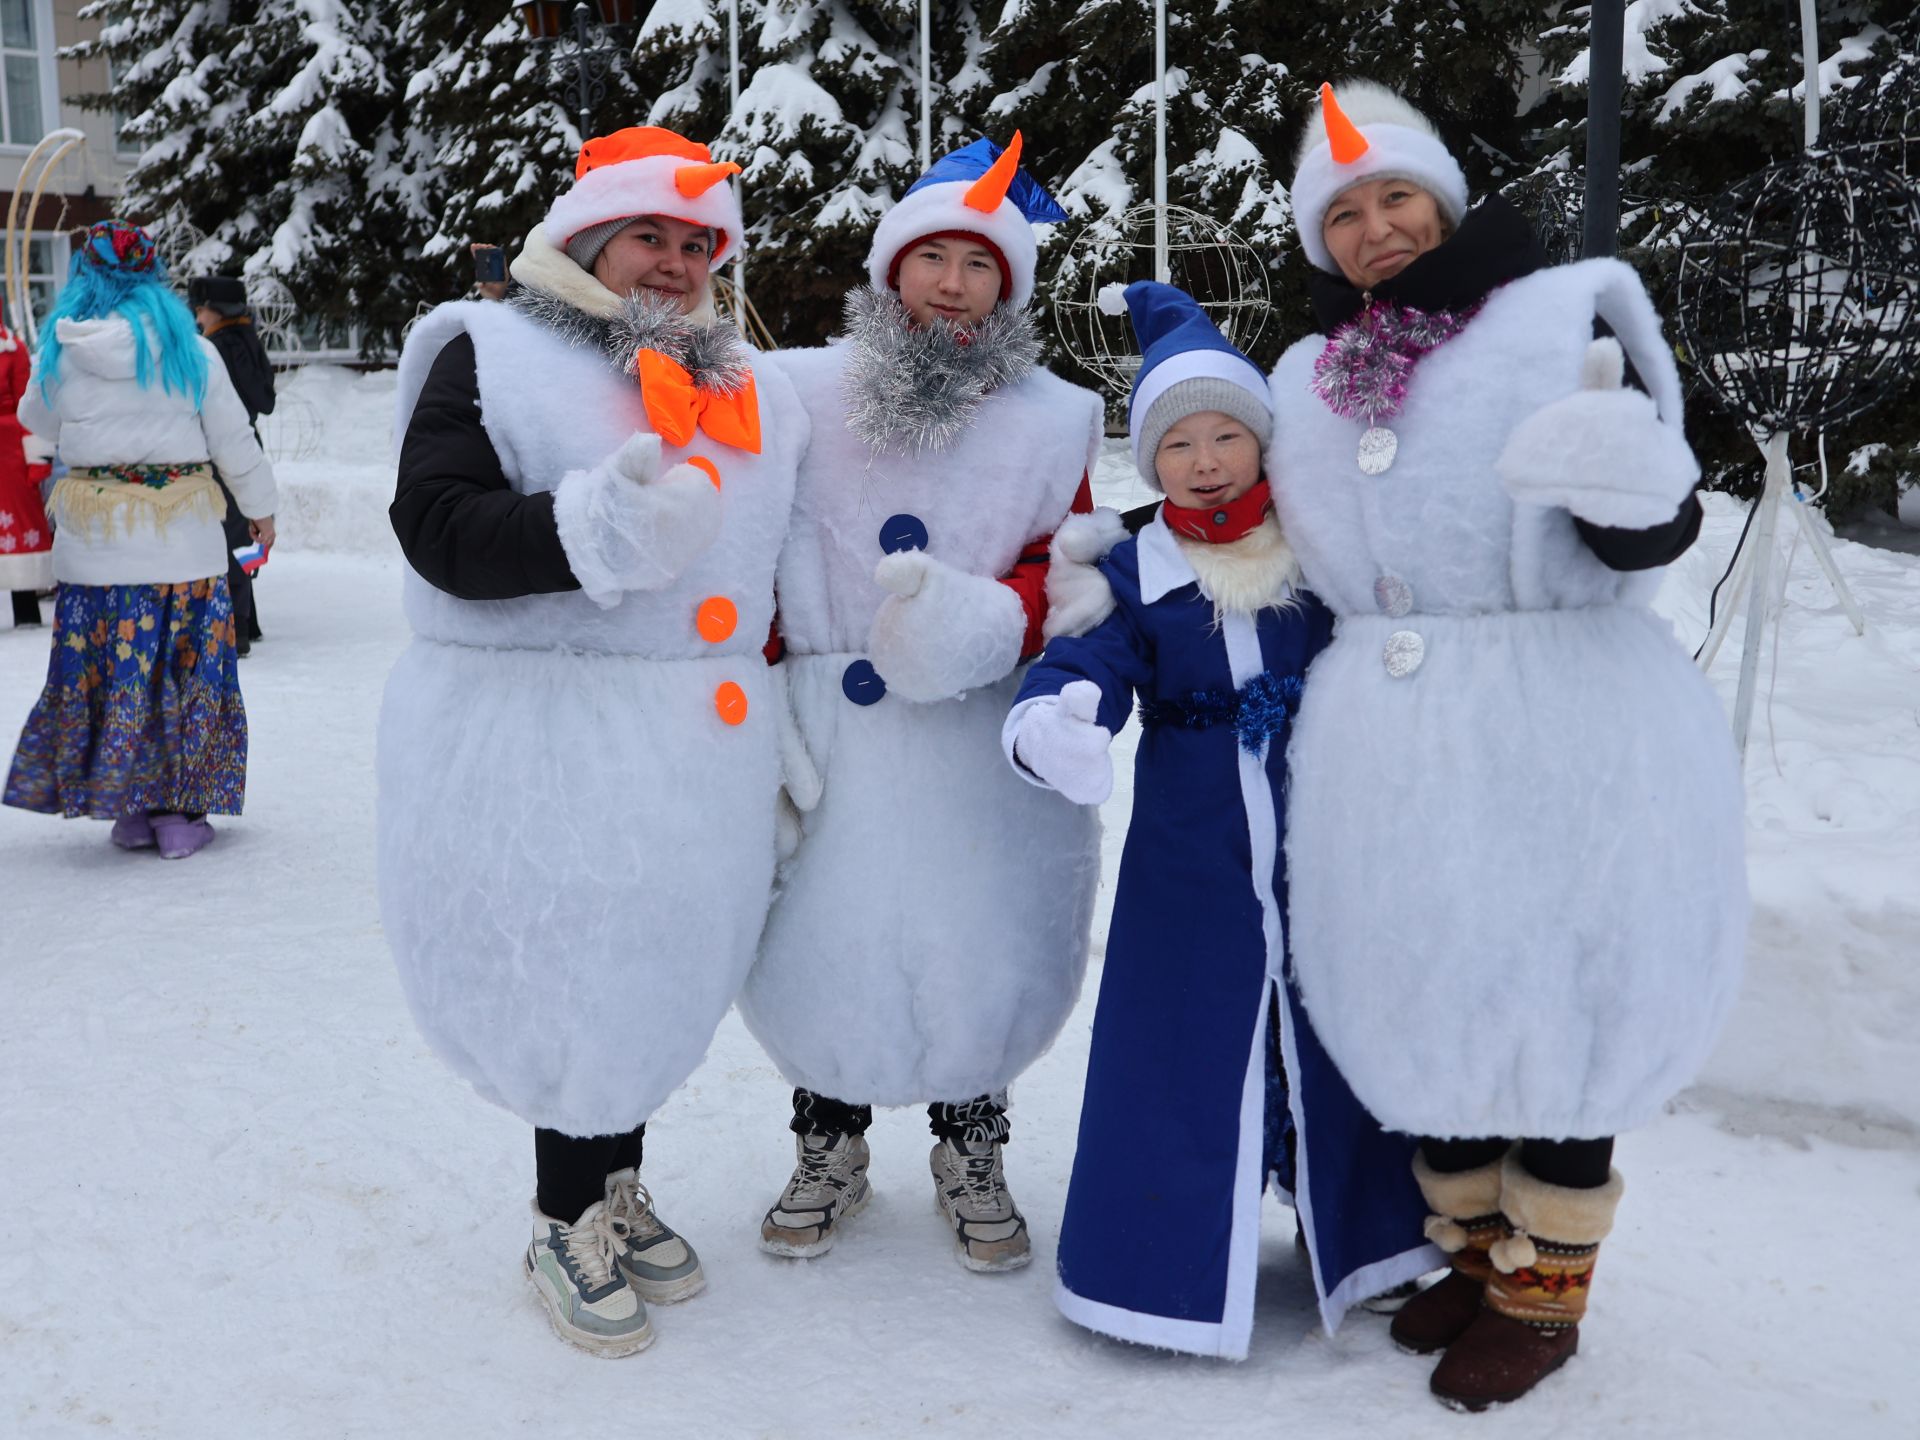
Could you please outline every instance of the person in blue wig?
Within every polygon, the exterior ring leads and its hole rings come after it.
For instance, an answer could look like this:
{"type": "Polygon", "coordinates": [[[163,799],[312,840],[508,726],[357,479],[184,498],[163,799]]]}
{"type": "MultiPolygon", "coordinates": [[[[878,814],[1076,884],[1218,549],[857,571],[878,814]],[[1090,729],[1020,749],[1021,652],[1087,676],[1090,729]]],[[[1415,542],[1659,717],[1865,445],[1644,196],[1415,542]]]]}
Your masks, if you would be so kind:
{"type": "MultiPolygon", "coordinates": [[[[1262,468],[1273,425],[1265,377],[1180,289],[1142,281],[1124,291],[1143,358],[1130,399],[1130,432],[1138,470],[1166,498],[1137,536],[1115,543],[1093,569],[1056,567],[1056,589],[1098,622],[1080,636],[1055,638],[1028,672],[1002,730],[1004,752],[1019,776],[1086,808],[1106,800],[1114,782],[1108,747],[1138,699],[1142,732],[1135,763],[1134,806],[1121,865],[1094,1027],[1077,1150],[1061,1230],[1056,1301],[1067,1318],[1101,1333],[1177,1351],[1244,1359],[1252,1328],[1262,1192],[1270,1175],[1292,1198],[1328,1332],[1351,1304],[1407,1283],[1443,1262],[1437,1249],[1415,1240],[1426,1208],[1408,1170],[1412,1140],[1381,1131],[1321,1049],[1288,974],[1284,832],[1287,738],[1311,662],[1331,637],[1331,612],[1303,588],[1262,468]]],[[[1116,533],[1118,518],[1106,511],[1070,522],[1058,539],[1073,554],[1095,552],[1116,533]]]]}
{"type": "Polygon", "coordinates": [[[1045,371],[1032,312],[1038,225],[1066,216],[1020,163],[1021,136],[1004,147],[982,138],[939,159],[877,223],[868,256],[868,282],[847,296],[845,342],[768,357],[792,379],[812,424],[776,582],[786,675],[799,733],[819,771],[819,787],[787,787],[801,816],[796,850],[783,868],[758,958],[737,1004],[747,1023],[792,1085],[796,1168],[760,1227],[763,1248],[786,1257],[820,1256],[871,1196],[866,1135],[875,1105],[929,1105],[931,1181],[959,1263],[976,1272],[1008,1271],[1030,1262],[1030,1235],[1006,1182],[1007,1087],[1054,1039],[1080,992],[1098,864],[1096,817],[1056,804],[1009,776],[998,756],[998,728],[1022,666],[1044,643],[1049,538],[1071,511],[1092,508],[1086,477],[1103,435],[1100,398],[1045,371]]]}
{"type": "Polygon", "coordinates": [[[259,542],[271,546],[276,492],[273,473],[224,368],[181,299],[172,292],[149,233],[112,218],[88,229],[43,332],[19,418],[28,431],[54,445],[68,469],[50,496],[54,577],[59,586],[47,682],[26,722],[5,783],[4,804],[44,813],[112,820],[112,842],[125,850],[156,849],[164,859],[189,857],[214,838],[208,814],[240,814],[245,790],[248,727],[239,685],[219,468],[259,542]]]}

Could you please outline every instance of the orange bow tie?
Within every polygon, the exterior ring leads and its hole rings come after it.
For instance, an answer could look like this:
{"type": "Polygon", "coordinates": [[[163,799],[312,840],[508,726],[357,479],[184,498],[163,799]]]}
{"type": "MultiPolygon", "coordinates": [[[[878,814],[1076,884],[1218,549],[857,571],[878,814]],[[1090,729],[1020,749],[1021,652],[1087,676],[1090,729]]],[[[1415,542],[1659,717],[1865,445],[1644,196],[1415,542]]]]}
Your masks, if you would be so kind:
{"type": "Polygon", "coordinates": [[[657,434],[674,446],[687,446],[699,429],[720,443],[757,455],[762,450],[756,388],[750,372],[741,390],[728,394],[696,388],[688,371],[673,358],[652,349],[642,349],[638,355],[637,371],[647,415],[657,434]]]}

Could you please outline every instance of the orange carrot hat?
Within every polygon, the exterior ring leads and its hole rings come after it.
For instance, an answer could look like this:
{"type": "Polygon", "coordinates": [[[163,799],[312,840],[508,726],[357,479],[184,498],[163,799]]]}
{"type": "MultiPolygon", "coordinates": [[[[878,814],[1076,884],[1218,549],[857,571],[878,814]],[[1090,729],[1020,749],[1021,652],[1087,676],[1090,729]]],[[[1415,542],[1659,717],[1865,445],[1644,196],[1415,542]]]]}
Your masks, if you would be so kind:
{"type": "Polygon", "coordinates": [[[1409,180],[1431,194],[1450,223],[1457,226],[1466,212],[1468,197],[1465,175],[1427,117],[1392,90],[1365,80],[1320,86],[1321,103],[1296,154],[1296,170],[1290,193],[1297,230],[1309,260],[1324,271],[1339,273],[1322,239],[1321,225],[1331,205],[1346,189],[1364,180],[1392,178],[1409,180]]]}
{"type": "Polygon", "coordinates": [[[547,240],[562,251],[577,235],[615,221],[655,214],[710,228],[715,236],[711,265],[715,270],[739,250],[744,226],[737,191],[728,181],[741,167],[730,162],[714,162],[708,148],[661,127],[629,127],[586,141],[577,158],[575,183],[551,206],[544,223],[547,240]]]}

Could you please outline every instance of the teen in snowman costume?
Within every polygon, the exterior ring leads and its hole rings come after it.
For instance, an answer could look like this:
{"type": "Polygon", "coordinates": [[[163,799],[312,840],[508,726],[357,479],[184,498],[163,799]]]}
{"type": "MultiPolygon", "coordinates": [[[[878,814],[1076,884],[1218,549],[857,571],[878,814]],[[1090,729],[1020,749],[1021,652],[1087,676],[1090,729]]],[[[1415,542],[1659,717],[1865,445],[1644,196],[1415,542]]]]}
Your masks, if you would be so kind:
{"type": "Polygon", "coordinates": [[[1393,1335],[1407,1350],[1444,1353],[1431,1387],[1445,1403],[1470,1410],[1517,1398],[1574,1352],[1599,1247],[1611,1227],[1623,1182],[1611,1165],[1614,1135],[1654,1118],[1704,1061],[1738,988],[1747,912],[1741,782],[1725,718],[1707,683],[1648,604],[1663,564],[1693,539],[1698,469],[1681,433],[1681,388],[1655,312],[1633,270],[1612,259],[1545,268],[1525,220],[1497,199],[1469,212],[1463,172],[1424,117],[1389,90],[1327,86],[1301,150],[1291,196],[1302,243],[1317,270],[1313,303],[1327,331],[1290,347],[1272,375],[1276,428],[1270,466],[1282,519],[1308,582],[1337,617],[1293,728],[1288,839],[1293,955],[1305,1004],[1334,1062],[1382,1123],[1422,1139],[1414,1170],[1432,1212],[1426,1233],[1454,1255],[1452,1273],[1396,1315],[1393,1335]]]}
{"type": "MultiPolygon", "coordinates": [[[[1008,757],[1022,775],[1088,807],[1106,800],[1113,780],[1108,747],[1138,698],[1142,725],[1133,802],[1096,1012],[1077,1150],[1061,1233],[1057,1304],[1076,1323],[1138,1343],[1244,1359],[1252,1328],[1262,1192],[1270,1172],[1291,1192],[1328,1331],[1352,1302],[1404,1283],[1440,1262],[1418,1231],[1424,1208],[1408,1167],[1413,1141],[1381,1131],[1327,1059],[1286,975],[1284,831],[1288,724],[1332,626],[1326,607],[1304,590],[1260,470],[1273,427],[1265,378],[1182,290],[1142,281],[1124,292],[1142,356],[1128,415],[1139,473],[1167,497],[1137,537],[1118,543],[1093,572],[1056,571],[1057,590],[1080,599],[1092,583],[1108,616],[1080,637],[1054,639],[1028,673],[1002,731],[1008,757]]],[[[1099,541],[1103,512],[1062,528],[1064,550],[1099,541]]]]}
{"type": "Polygon", "coordinates": [[[705,1284],[697,1255],[655,1215],[638,1178],[644,1122],[697,1065],[752,961],[772,881],[785,707],[763,653],[773,613],[773,575],[808,426],[788,384],[714,315],[707,278],[743,241],[738,198],[705,148],[661,128],[630,128],[585,143],[576,176],[512,264],[516,289],[506,304],[447,303],[414,326],[399,367],[400,477],[391,516],[410,564],[404,603],[416,637],[389,678],[379,730],[379,869],[383,920],[412,1012],[432,1047],[481,1093],[534,1125],[537,1190],[525,1268],[562,1337],[602,1355],[630,1354],[654,1338],[644,1302],[685,1299],[705,1284]]]}
{"type": "Polygon", "coordinates": [[[1072,1008],[1083,975],[1098,861],[1096,818],[1018,783],[998,756],[998,734],[1023,661],[1040,650],[1048,539],[1075,506],[1090,510],[1086,479],[1103,431],[1099,398],[1040,369],[1030,302],[1037,248],[1032,225],[1066,217],[1018,164],[1020,137],[1005,149],[982,139],[939,160],[875,227],[867,285],[849,295],[844,342],[775,357],[813,421],[777,587],[793,710],[823,788],[789,791],[805,818],[797,852],[784,867],[758,961],[738,1002],[748,1025],[793,1085],[797,1168],[762,1224],[762,1244],[777,1255],[818,1256],[869,1197],[867,1130],[873,1106],[931,1102],[933,1185],[966,1267],[1007,1270],[1030,1260],[1027,1228],[1004,1180],[1005,1087],[1048,1047],[1072,1008]]]}

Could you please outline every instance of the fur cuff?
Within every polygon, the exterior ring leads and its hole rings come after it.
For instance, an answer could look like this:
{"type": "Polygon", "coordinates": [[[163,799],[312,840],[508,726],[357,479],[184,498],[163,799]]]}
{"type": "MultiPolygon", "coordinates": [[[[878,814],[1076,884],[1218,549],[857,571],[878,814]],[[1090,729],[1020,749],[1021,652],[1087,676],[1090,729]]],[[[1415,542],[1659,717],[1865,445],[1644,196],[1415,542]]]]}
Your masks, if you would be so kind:
{"type": "Polygon", "coordinates": [[[1467,1171],[1446,1173],[1433,1170],[1417,1149],[1412,1164],[1415,1179],[1427,1204],[1435,1213],[1428,1221],[1426,1234],[1444,1250],[1455,1254],[1467,1241],[1460,1223],[1499,1212],[1502,1187],[1502,1159],[1467,1171]],[[1442,1226],[1449,1224],[1461,1231],[1458,1244],[1449,1244],[1437,1234],[1435,1221],[1442,1226]]]}
{"type": "Polygon", "coordinates": [[[1496,1268],[1505,1274],[1536,1264],[1538,1256],[1533,1237],[1554,1245],[1582,1247],[1598,1245],[1610,1232],[1625,1185],[1619,1170],[1612,1170],[1603,1186],[1587,1189],[1554,1186],[1527,1173],[1514,1150],[1504,1159],[1501,1177],[1500,1207],[1515,1233],[1493,1245],[1489,1253],[1496,1268]]]}
{"type": "Polygon", "coordinates": [[[1089,514],[1068,516],[1056,532],[1049,546],[1050,562],[1046,584],[1048,606],[1042,632],[1045,639],[1085,634],[1106,619],[1115,605],[1110,585],[1095,563],[1127,536],[1119,512],[1103,507],[1089,514]]]}
{"type": "Polygon", "coordinates": [[[592,523],[589,512],[598,482],[597,472],[592,470],[567,471],[555,489],[553,508],[558,536],[569,566],[587,597],[604,610],[619,604],[622,588],[617,578],[592,541],[592,523]]]}

